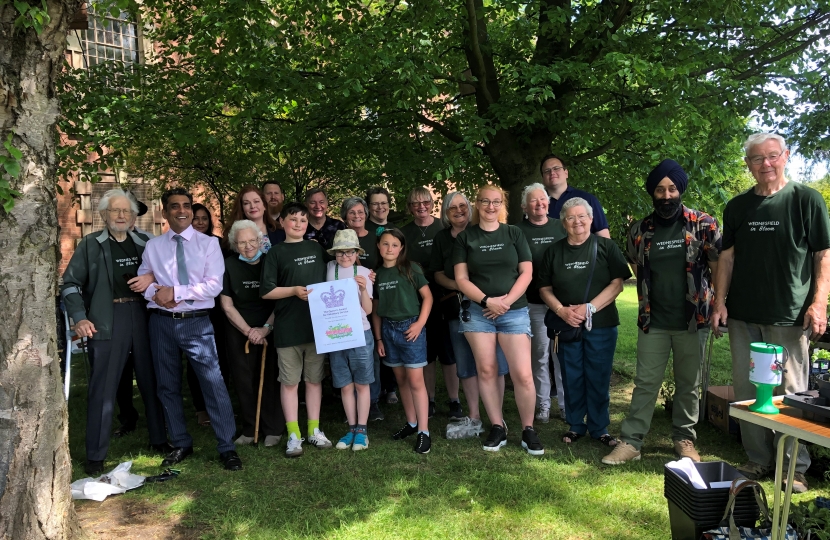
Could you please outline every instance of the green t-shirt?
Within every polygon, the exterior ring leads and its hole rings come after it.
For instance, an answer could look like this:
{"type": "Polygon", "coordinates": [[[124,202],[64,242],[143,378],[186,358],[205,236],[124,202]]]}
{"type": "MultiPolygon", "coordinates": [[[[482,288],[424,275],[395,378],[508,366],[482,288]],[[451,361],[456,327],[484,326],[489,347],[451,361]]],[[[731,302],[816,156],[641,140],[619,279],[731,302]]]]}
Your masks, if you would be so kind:
{"type": "MultiPolygon", "coordinates": [[[[487,296],[496,297],[509,293],[519,276],[518,263],[532,261],[532,254],[522,231],[516,226],[500,224],[498,229],[490,232],[482,230],[479,225],[471,225],[457,236],[452,256],[452,264],[467,263],[469,279],[487,296]]],[[[526,295],[522,294],[511,306],[511,310],[527,307],[526,295]]]]}
{"type": "MultiPolygon", "coordinates": [[[[577,246],[569,244],[567,238],[556,242],[545,252],[540,276],[541,286],[552,286],[553,292],[557,299],[565,305],[574,305],[583,303],[587,284],[591,269],[590,265],[593,239],[597,240],[597,253],[594,272],[587,300],[589,302],[611,283],[614,278],[628,279],[631,273],[621,251],[612,240],[592,234],[588,240],[577,246]]],[[[592,322],[594,328],[610,327],[619,325],[619,317],[615,302],[613,302],[593,315],[592,322]]]]}
{"type": "Polygon", "coordinates": [[[548,247],[553,243],[567,236],[564,227],[559,219],[549,218],[544,225],[536,225],[532,223],[527,219],[523,219],[517,226],[524,234],[532,254],[533,266],[533,279],[526,292],[527,300],[529,303],[540,304],[544,303],[539,294],[540,283],[539,278],[539,271],[541,268],[543,256],[548,247]]]}
{"type": "Polygon", "coordinates": [[[411,262],[416,262],[424,268],[427,268],[429,264],[434,238],[444,227],[439,219],[434,218],[433,223],[426,227],[419,227],[413,222],[411,222],[400,229],[406,240],[407,246],[407,257],[411,262]]]}
{"type": "Polygon", "coordinates": [[[448,279],[454,279],[454,266],[452,262],[452,253],[456,240],[451,233],[452,229],[448,228],[438,232],[434,238],[432,251],[428,268],[428,273],[433,274],[442,270],[448,279]]]}
{"type": "Polygon", "coordinates": [[[676,221],[672,226],[655,225],[655,232],[651,241],[648,257],[651,274],[651,288],[649,296],[651,320],[651,327],[666,330],[686,330],[688,326],[685,311],[688,287],[687,282],[685,248],[685,233],[682,221],[676,221]]]}
{"type": "Polygon", "coordinates": [[[113,263],[112,273],[113,293],[113,298],[137,297],[141,297],[142,295],[131,290],[126,282],[129,281],[122,276],[127,273],[136,276],[141,262],[136,245],[128,233],[126,240],[119,242],[111,237],[109,239],[110,247],[113,263]]]}
{"type": "Polygon", "coordinates": [[[428,283],[421,267],[417,264],[412,264],[412,276],[414,284],[404,275],[400,273],[396,267],[389,268],[381,266],[376,270],[375,291],[375,296],[378,300],[377,315],[396,321],[404,320],[420,315],[420,295],[418,291],[428,283]]]}
{"type": "Polygon", "coordinates": [[[225,259],[225,273],[223,279],[223,289],[221,294],[231,298],[236,309],[248,325],[255,327],[261,327],[267,321],[274,309],[275,300],[262,300],[260,293],[260,280],[265,256],[262,256],[254,265],[241,261],[237,255],[232,255],[225,259]]]}
{"type": "Polygon", "coordinates": [[[371,270],[374,270],[379,260],[379,254],[377,246],[377,237],[374,228],[370,228],[367,235],[358,238],[359,245],[362,247],[365,252],[364,254],[359,256],[361,265],[371,270]]]}
{"type": "MultiPolygon", "coordinates": [[[[325,281],[326,265],[323,248],[318,242],[305,240],[300,242],[282,242],[273,246],[266,255],[260,283],[260,294],[264,295],[278,287],[304,286],[325,281]]],[[[308,303],[295,296],[292,296],[275,301],[274,337],[275,347],[291,347],[313,342],[314,336],[308,303]]]]}
{"type": "Polygon", "coordinates": [[[830,248],[830,221],[826,205],[821,195],[815,190],[791,180],[778,192],[770,196],[756,195],[753,188],[739,195],[728,202],[724,212],[723,251],[734,247],[734,267],[726,302],[729,317],[749,323],[783,326],[802,325],[805,310],[812,301],[814,271],[813,253],[830,248]]]}

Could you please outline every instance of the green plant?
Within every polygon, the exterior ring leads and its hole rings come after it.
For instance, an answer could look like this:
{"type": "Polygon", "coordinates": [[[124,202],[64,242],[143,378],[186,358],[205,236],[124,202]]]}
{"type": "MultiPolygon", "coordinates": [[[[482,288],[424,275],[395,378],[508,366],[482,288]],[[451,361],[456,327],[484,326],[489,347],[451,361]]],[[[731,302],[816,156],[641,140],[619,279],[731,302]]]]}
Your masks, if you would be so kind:
{"type": "Polygon", "coordinates": [[[793,505],[790,509],[790,523],[796,528],[800,538],[810,538],[814,540],[830,540],[830,509],[817,506],[814,501],[804,501],[793,505]]]}
{"type": "Polygon", "coordinates": [[[29,3],[19,0],[14,0],[13,3],[19,14],[20,14],[15,21],[15,27],[25,29],[34,28],[37,33],[41,34],[45,26],[52,20],[48,13],[48,8],[46,0],[42,0],[42,8],[30,5],[29,3]]]}
{"type": "Polygon", "coordinates": [[[0,166],[2,166],[2,170],[0,170],[0,202],[7,213],[11,211],[14,205],[14,198],[20,196],[20,192],[12,188],[9,180],[16,178],[20,175],[21,170],[20,161],[23,156],[22,152],[11,144],[15,133],[11,132],[3,143],[3,145],[9,154],[8,156],[0,155],[0,166]]]}

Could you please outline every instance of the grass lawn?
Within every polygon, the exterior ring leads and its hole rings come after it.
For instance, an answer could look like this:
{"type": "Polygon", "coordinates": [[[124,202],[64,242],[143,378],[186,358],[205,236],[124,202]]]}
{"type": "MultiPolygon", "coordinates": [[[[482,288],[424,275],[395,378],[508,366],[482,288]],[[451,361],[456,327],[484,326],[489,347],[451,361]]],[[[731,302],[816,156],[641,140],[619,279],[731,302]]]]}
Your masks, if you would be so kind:
{"type": "MultiPolygon", "coordinates": [[[[482,452],[479,440],[448,441],[441,436],[447,423],[445,397],[439,394],[439,412],[431,422],[433,445],[430,455],[414,454],[411,441],[392,441],[390,436],[404,421],[400,405],[383,407],[387,420],[369,425],[370,449],[364,452],[317,450],[306,445],[304,457],[292,460],[284,458],[284,444],[277,448],[239,447],[245,470],[231,473],[220,468],[212,430],[197,425],[190,405],[185,403],[196,453],[179,465],[181,476],[167,483],[150,485],[103,502],[79,501],[76,506],[86,529],[104,538],[251,538],[494,538],[665,539],[671,536],[666,502],[663,493],[663,465],[673,459],[670,420],[658,405],[641,461],[612,468],[599,463],[608,449],[589,439],[582,439],[569,448],[559,441],[567,426],[558,420],[537,427],[547,452],[540,458],[529,457],[520,447],[520,429],[511,391],[504,398],[510,443],[498,453],[482,452]]],[[[636,362],[636,290],[628,285],[618,300],[622,322],[615,360],[617,374],[611,390],[611,434],[616,434],[627,410],[636,362]]],[[[83,477],[85,405],[86,388],[80,356],[76,356],[70,406],[70,445],[76,479],[83,477]]],[[[146,452],[146,426],[140,420],[137,432],[111,443],[107,467],[132,459],[134,473],[158,475],[160,458],[146,452]]],[[[705,422],[698,426],[698,448],[704,460],[723,460],[736,464],[745,459],[741,445],[705,422]]],[[[324,403],[321,427],[334,442],[345,433],[340,402],[332,399],[324,403]]],[[[712,360],[712,384],[729,384],[731,376],[727,339],[717,340],[712,360]]],[[[796,502],[830,494],[829,484],[811,477],[811,492],[793,498],[796,502]]],[[[764,485],[771,495],[771,482],[764,485]]]]}

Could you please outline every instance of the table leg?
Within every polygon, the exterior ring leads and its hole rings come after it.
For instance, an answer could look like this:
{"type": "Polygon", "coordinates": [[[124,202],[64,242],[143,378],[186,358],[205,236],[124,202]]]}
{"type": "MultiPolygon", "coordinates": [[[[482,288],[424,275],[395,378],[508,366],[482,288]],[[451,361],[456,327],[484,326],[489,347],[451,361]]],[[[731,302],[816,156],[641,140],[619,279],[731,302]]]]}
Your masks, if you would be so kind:
{"type": "Polygon", "coordinates": [[[778,444],[774,477],[773,496],[772,523],[772,540],[780,540],[779,533],[781,498],[781,490],[784,452],[786,440],[790,436],[783,434],[780,439],[778,444]]]}
{"type": "Polygon", "coordinates": [[[783,507],[781,513],[781,521],[780,526],[779,539],[785,540],[788,522],[789,511],[791,500],[794,476],[796,466],[799,447],[799,439],[791,436],[793,443],[787,475],[787,483],[783,500],[783,507]]]}

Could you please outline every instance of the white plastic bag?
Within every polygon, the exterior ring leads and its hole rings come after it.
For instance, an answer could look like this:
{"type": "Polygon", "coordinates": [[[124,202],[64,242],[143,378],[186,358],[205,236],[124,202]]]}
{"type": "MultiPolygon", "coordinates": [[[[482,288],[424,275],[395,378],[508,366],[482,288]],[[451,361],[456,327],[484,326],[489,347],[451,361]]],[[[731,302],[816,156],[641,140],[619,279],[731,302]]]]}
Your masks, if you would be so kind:
{"type": "Polygon", "coordinates": [[[91,478],[79,479],[71,484],[72,499],[87,499],[101,502],[110,495],[125,493],[128,490],[134,489],[143,485],[145,480],[144,476],[136,475],[129,472],[133,462],[129,461],[121,463],[111,471],[95,479],[91,478]]]}

